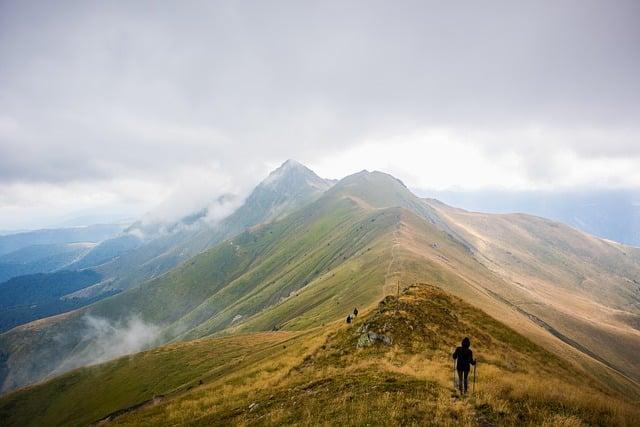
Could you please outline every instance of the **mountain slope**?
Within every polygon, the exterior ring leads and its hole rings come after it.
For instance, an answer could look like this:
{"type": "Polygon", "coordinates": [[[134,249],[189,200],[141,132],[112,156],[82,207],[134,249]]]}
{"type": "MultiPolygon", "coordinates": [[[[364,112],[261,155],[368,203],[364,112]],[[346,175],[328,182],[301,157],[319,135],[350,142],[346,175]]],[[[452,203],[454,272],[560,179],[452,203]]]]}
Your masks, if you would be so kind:
{"type": "Polygon", "coordinates": [[[18,325],[78,308],[89,303],[73,298],[64,298],[69,294],[97,283],[101,279],[98,274],[89,270],[83,271],[62,271],[46,274],[41,273],[16,277],[0,284],[0,332],[4,332],[18,325]]]}
{"type": "Polygon", "coordinates": [[[103,240],[111,238],[121,232],[127,226],[123,224],[99,224],[87,226],[55,229],[46,229],[30,231],[0,236],[0,255],[6,254],[28,246],[36,245],[59,244],[82,242],[99,242],[103,240]]]}
{"type": "Polygon", "coordinates": [[[522,192],[505,190],[454,191],[442,191],[422,190],[418,194],[439,200],[449,205],[458,207],[471,211],[498,213],[509,213],[520,212],[546,218],[569,225],[592,235],[634,246],[640,247],[640,191],[636,189],[611,189],[599,190],[595,188],[573,191],[526,191],[522,192]]]}
{"type": "MultiPolygon", "coordinates": [[[[0,258],[0,280],[5,272],[9,277],[27,274],[52,271],[62,267],[68,270],[82,270],[91,269],[102,277],[102,281],[92,286],[76,290],[60,304],[49,304],[46,309],[20,309],[20,313],[11,313],[11,326],[88,305],[158,276],[221,241],[238,234],[248,227],[279,218],[314,200],[332,184],[321,178],[304,166],[292,160],[288,160],[258,185],[244,203],[232,214],[216,222],[214,217],[220,213],[210,211],[225,205],[233,206],[229,196],[223,196],[213,205],[186,217],[177,222],[169,224],[139,221],[117,236],[99,243],[91,248],[83,246],[83,252],[63,253],[59,256],[52,256],[54,249],[59,252],[68,247],[77,247],[81,245],[53,245],[24,248],[0,258]],[[48,257],[25,263],[25,258],[28,254],[48,257]]],[[[51,280],[57,280],[61,276],[52,276],[51,280]]]]}
{"type": "MultiPolygon", "coordinates": [[[[120,323],[134,314],[162,331],[152,345],[173,340],[191,339],[209,335],[282,329],[306,330],[346,316],[354,306],[369,307],[385,295],[394,294],[414,283],[434,284],[482,309],[574,365],[577,372],[618,392],[635,392],[637,362],[628,358],[635,348],[634,330],[629,322],[633,300],[617,286],[601,286],[596,293],[583,292],[576,301],[602,304],[627,309],[614,331],[601,326],[596,332],[607,335],[606,340],[618,340],[625,347],[611,357],[597,343],[580,340],[586,329],[564,328],[558,321],[557,310],[531,311],[524,300],[536,286],[526,290],[509,275],[518,273],[517,266],[497,259],[491,263],[490,242],[483,244],[446,207],[415,197],[400,181],[384,173],[364,171],[339,181],[314,202],[279,220],[249,230],[208,250],[167,273],[126,292],[79,311],[15,329],[0,336],[0,350],[5,355],[0,374],[5,391],[87,362],[96,349],[95,342],[85,339],[87,316],[120,323]]],[[[516,245],[528,244],[536,237],[526,254],[538,254],[526,261],[549,265],[549,271],[564,271],[579,266],[553,257],[554,253],[572,252],[576,263],[589,264],[588,254],[570,248],[569,236],[563,234],[556,241],[534,226],[527,234],[511,233],[516,245]]],[[[636,261],[623,262],[620,254],[611,251],[605,265],[622,265],[620,276],[632,281],[636,261]]],[[[590,272],[598,283],[605,283],[614,273],[593,262],[590,272]]],[[[487,229],[501,217],[488,217],[478,221],[487,229]]],[[[548,298],[561,297],[562,293],[547,285],[548,298]]],[[[500,230],[491,238],[496,242],[506,230],[500,230]]],[[[543,267],[534,271],[536,277],[548,270],[543,267]]],[[[525,218],[526,228],[533,224],[529,218],[525,218]]],[[[566,283],[556,289],[570,289],[566,283]]]]}
{"type": "Polygon", "coordinates": [[[505,282],[505,286],[488,288],[498,298],[503,299],[566,342],[640,382],[640,364],[637,357],[640,351],[640,250],[590,236],[561,224],[540,218],[521,214],[495,215],[472,213],[450,207],[430,200],[429,204],[468,242],[478,260],[505,282]]]}
{"type": "Polygon", "coordinates": [[[74,371],[56,379],[0,398],[0,417],[6,425],[83,425],[100,421],[123,425],[219,425],[248,424],[271,425],[294,424],[315,425],[324,423],[356,425],[636,425],[640,420],[640,411],[633,401],[574,372],[574,367],[477,309],[433,286],[417,284],[404,289],[398,300],[390,295],[348,327],[341,322],[304,332],[279,332],[247,334],[173,344],[102,365],[74,371]],[[453,391],[450,358],[451,350],[463,335],[471,336],[478,365],[476,392],[463,400],[453,391]]]}
{"type": "Polygon", "coordinates": [[[51,272],[68,266],[73,263],[78,259],[82,257],[94,247],[95,243],[67,243],[63,244],[32,245],[24,247],[4,255],[0,256],[0,283],[18,276],[30,274],[51,272]]]}
{"type": "MultiPolygon", "coordinates": [[[[309,203],[319,197],[332,184],[318,176],[312,171],[294,160],[288,160],[275,170],[255,188],[241,206],[228,216],[217,222],[210,223],[206,209],[188,217],[176,224],[158,225],[160,232],[145,237],[145,242],[95,269],[108,280],[104,287],[96,288],[95,292],[128,289],[139,284],[148,279],[159,276],[184,261],[228,238],[235,236],[250,227],[279,218],[309,203]]],[[[139,228],[143,235],[150,234],[145,226],[134,224],[128,232],[135,234],[139,228]]]]}
{"type": "MultiPolygon", "coordinates": [[[[93,352],[92,342],[84,340],[86,333],[85,315],[117,321],[135,313],[148,323],[160,325],[164,332],[160,340],[165,341],[179,337],[197,337],[219,331],[230,325],[237,316],[248,318],[270,306],[279,304],[316,280],[325,281],[338,285],[345,272],[353,272],[342,265],[349,261],[352,269],[366,263],[366,259],[384,250],[387,241],[379,238],[392,233],[398,215],[384,210],[369,212],[350,199],[327,197],[279,221],[261,226],[205,252],[166,274],[126,292],[65,316],[41,322],[36,327],[21,327],[0,336],[0,347],[9,355],[5,361],[8,371],[3,381],[5,389],[74,367],[78,360],[86,360],[83,356],[93,352]]],[[[367,264],[370,271],[356,280],[350,277],[353,284],[383,280],[386,266],[376,262],[367,264]]],[[[378,287],[354,295],[355,302],[371,302],[382,294],[378,287]]],[[[347,293],[350,289],[331,286],[333,295],[347,293]]],[[[335,316],[334,310],[326,314],[326,319],[335,316]]],[[[264,327],[270,329],[277,325],[269,324],[264,327]]]]}

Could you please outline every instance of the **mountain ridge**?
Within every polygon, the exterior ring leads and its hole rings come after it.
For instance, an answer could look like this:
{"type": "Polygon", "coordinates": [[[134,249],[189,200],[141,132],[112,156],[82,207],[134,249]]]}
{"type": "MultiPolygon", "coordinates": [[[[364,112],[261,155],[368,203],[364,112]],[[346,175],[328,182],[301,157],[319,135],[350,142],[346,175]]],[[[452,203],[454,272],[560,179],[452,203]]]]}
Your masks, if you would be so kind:
{"type": "MultiPolygon", "coordinates": [[[[183,340],[218,334],[259,332],[273,329],[304,330],[341,318],[349,306],[369,307],[387,295],[395,293],[416,282],[437,283],[439,287],[489,312],[496,318],[515,327],[528,338],[581,367],[579,371],[620,390],[637,390],[637,367],[629,358],[634,352],[634,329],[614,319],[600,326],[585,323],[582,319],[591,299],[580,303],[585,306],[574,313],[561,311],[553,304],[540,305],[544,310],[532,311],[518,303],[525,296],[540,304],[534,284],[541,284],[551,302],[568,292],[579,292],[570,280],[569,265],[577,269],[602,249],[598,239],[570,233],[551,222],[537,222],[528,217],[518,217],[522,224],[510,229],[502,216],[472,216],[468,218],[452,208],[417,198],[398,180],[384,173],[363,171],[338,181],[316,199],[283,217],[248,229],[233,239],[221,243],[146,284],[49,324],[45,321],[36,332],[15,331],[0,336],[0,349],[9,355],[6,367],[17,377],[4,377],[5,387],[25,381],[27,372],[19,366],[34,355],[33,346],[49,347],[57,331],[82,331],[82,313],[89,313],[115,320],[138,309],[145,321],[160,324],[165,334],[161,340],[183,340]],[[531,247],[511,248],[521,262],[545,263],[557,254],[563,262],[551,263],[552,269],[519,270],[518,263],[505,261],[506,251],[494,249],[502,232],[515,242],[533,242],[531,247]],[[587,350],[610,362],[630,379],[625,379],[580,349],[553,335],[530,316],[535,316],[565,336],[581,342],[587,350]],[[615,356],[593,340],[583,340],[580,329],[588,326],[594,335],[620,339],[628,349],[615,356]],[[563,280],[552,289],[543,281],[550,272],[563,280]],[[571,256],[566,252],[575,239],[583,248],[571,256]],[[526,274],[531,285],[527,288],[512,274],[526,274]],[[549,230],[562,232],[553,240],[549,230]],[[508,271],[495,266],[503,265],[508,271]]],[[[600,304],[615,304],[627,298],[623,281],[589,295],[600,304]]],[[[603,281],[610,277],[612,272],[597,264],[583,272],[603,281]]],[[[606,252],[610,263],[622,262],[619,252],[606,252]]],[[[631,275],[637,271],[634,262],[626,262],[623,273],[631,275]]],[[[54,359],[64,356],[64,352],[56,351],[54,359]]],[[[71,340],[68,345],[73,349],[78,343],[71,340]]]]}
{"type": "Polygon", "coordinates": [[[112,423],[122,425],[320,424],[330,419],[332,423],[391,425],[636,425],[640,420],[640,411],[633,400],[575,373],[571,365],[474,307],[432,285],[417,283],[363,311],[351,326],[336,322],[301,332],[277,331],[223,336],[171,344],[101,365],[75,370],[53,380],[0,397],[0,417],[9,425],[80,425],[112,423]],[[469,396],[462,398],[451,385],[450,346],[458,341],[460,331],[472,337],[480,375],[471,380],[469,396]]]}

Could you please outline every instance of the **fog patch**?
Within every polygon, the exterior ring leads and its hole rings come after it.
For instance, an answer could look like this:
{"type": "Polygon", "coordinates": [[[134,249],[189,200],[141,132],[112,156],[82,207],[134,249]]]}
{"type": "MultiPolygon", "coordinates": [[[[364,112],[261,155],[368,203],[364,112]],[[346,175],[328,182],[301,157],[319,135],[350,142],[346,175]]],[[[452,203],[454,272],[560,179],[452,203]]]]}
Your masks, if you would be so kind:
{"type": "Polygon", "coordinates": [[[211,225],[216,224],[236,211],[241,206],[244,201],[244,197],[232,196],[225,197],[221,197],[216,200],[207,206],[204,221],[211,225]]]}
{"type": "Polygon", "coordinates": [[[82,318],[85,324],[81,336],[79,347],[84,348],[67,359],[55,370],[54,374],[58,374],[75,368],[102,363],[119,357],[139,352],[159,343],[161,328],[156,325],[146,322],[137,315],[131,316],[123,320],[114,321],[98,316],[87,315],[82,318]]]}

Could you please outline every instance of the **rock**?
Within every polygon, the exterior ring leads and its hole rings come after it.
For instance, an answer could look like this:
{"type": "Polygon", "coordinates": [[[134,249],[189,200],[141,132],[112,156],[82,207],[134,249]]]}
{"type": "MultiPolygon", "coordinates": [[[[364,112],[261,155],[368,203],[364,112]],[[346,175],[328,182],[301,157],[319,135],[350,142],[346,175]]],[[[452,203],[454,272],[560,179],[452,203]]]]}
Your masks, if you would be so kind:
{"type": "Polygon", "coordinates": [[[366,347],[371,345],[371,342],[368,336],[368,334],[364,333],[362,334],[361,334],[358,340],[357,345],[358,348],[366,347]]]}
{"type": "Polygon", "coordinates": [[[249,412],[251,412],[257,408],[258,406],[258,404],[254,402],[249,405],[249,412]]]}
{"type": "Polygon", "coordinates": [[[360,336],[358,340],[357,347],[361,348],[362,347],[367,347],[377,342],[380,342],[388,346],[392,345],[392,338],[389,336],[383,334],[379,334],[373,331],[367,331],[365,330],[360,336]]]}

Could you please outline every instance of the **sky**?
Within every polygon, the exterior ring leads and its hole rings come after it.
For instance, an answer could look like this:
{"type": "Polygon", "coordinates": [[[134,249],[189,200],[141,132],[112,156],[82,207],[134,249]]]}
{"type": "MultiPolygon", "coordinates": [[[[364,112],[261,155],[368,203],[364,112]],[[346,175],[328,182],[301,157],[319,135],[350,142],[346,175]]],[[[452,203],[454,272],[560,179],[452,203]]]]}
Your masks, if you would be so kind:
{"type": "Polygon", "coordinates": [[[640,2],[636,1],[382,1],[192,1],[168,2],[0,1],[0,230],[49,226],[81,216],[92,218],[136,217],[160,207],[170,217],[198,208],[224,193],[243,194],[287,158],[295,158],[326,178],[339,178],[362,169],[387,171],[414,188],[479,190],[500,187],[511,191],[626,188],[640,188],[640,2]]]}

